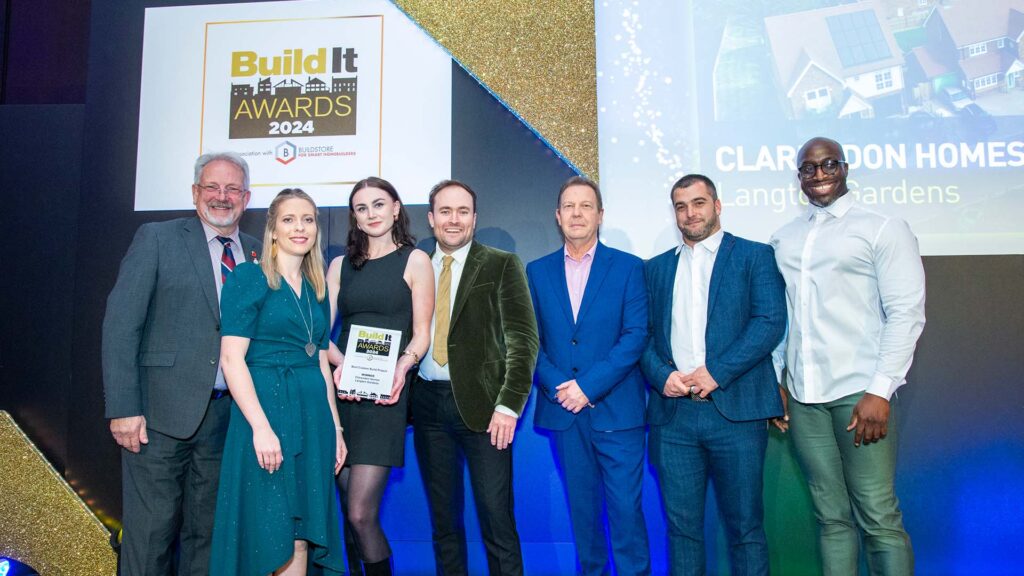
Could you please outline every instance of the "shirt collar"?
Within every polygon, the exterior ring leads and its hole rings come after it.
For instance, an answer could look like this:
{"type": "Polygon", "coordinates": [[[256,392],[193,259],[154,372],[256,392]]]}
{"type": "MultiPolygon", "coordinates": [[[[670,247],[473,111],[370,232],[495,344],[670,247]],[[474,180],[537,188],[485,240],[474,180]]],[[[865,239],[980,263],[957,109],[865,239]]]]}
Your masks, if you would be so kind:
{"type": "Polygon", "coordinates": [[[598,242],[595,241],[593,245],[584,254],[579,260],[574,259],[569,253],[567,245],[563,247],[563,251],[565,259],[578,263],[581,263],[588,260],[588,259],[592,261],[595,255],[598,242]]]}
{"type": "Polygon", "coordinates": [[[815,214],[824,213],[836,218],[842,218],[853,207],[855,200],[848,191],[846,194],[836,199],[833,203],[826,207],[811,206],[811,210],[808,211],[808,220],[812,220],[815,214]]]}
{"type": "MultiPolygon", "coordinates": [[[[460,266],[463,265],[468,257],[468,254],[473,243],[473,241],[471,241],[464,246],[458,249],[451,254],[455,262],[457,262],[460,266]]],[[[432,260],[436,265],[441,266],[443,257],[446,255],[439,247],[435,249],[432,260]]]]}
{"type": "MultiPolygon", "coordinates": [[[[214,240],[217,236],[224,236],[218,231],[210,226],[204,221],[200,220],[205,234],[206,240],[208,244],[214,240]]],[[[241,247],[238,226],[232,233],[225,237],[230,238],[241,250],[241,247]]]]}
{"type": "MultiPolygon", "coordinates": [[[[719,229],[717,232],[694,245],[694,249],[701,247],[711,254],[716,254],[724,238],[724,229],[719,229]]],[[[677,247],[675,253],[677,255],[681,253],[683,249],[689,247],[682,241],[677,247]]]]}

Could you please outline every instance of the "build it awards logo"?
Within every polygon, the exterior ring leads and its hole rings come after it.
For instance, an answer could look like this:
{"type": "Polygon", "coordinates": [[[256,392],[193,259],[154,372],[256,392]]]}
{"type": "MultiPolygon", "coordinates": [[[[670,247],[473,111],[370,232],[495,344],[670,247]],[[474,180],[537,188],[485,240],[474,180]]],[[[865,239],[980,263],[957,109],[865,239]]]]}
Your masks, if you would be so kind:
{"type": "Polygon", "coordinates": [[[354,48],[333,47],[329,50],[321,46],[309,55],[301,48],[287,49],[280,55],[260,55],[257,51],[245,50],[233,52],[231,56],[231,73],[232,77],[229,138],[274,138],[280,135],[355,135],[357,130],[356,115],[358,95],[358,54],[354,48]],[[238,78],[243,83],[233,83],[238,78]]]}
{"type": "Polygon", "coordinates": [[[269,175],[269,182],[301,184],[340,184],[378,173],[380,160],[382,15],[287,20],[216,22],[207,24],[204,76],[203,149],[235,149],[249,160],[255,174],[269,175]]]}

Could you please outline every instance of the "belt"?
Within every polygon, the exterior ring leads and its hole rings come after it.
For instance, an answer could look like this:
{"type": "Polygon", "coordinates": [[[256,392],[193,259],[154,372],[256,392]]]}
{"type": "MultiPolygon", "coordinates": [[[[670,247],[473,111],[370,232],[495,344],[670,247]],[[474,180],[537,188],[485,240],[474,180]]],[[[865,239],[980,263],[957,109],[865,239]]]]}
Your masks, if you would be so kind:
{"type": "Polygon", "coordinates": [[[213,389],[211,395],[211,400],[215,400],[226,397],[230,398],[231,396],[230,390],[226,389],[220,390],[222,389],[213,389]]]}
{"type": "Polygon", "coordinates": [[[447,388],[451,387],[451,380],[428,380],[424,378],[417,374],[416,379],[420,382],[430,385],[442,386],[447,388]]]}
{"type": "Polygon", "coordinates": [[[282,363],[278,364],[270,362],[251,362],[250,367],[267,368],[277,371],[275,383],[278,389],[264,396],[264,401],[274,404],[275,412],[279,414],[284,414],[276,425],[280,428],[274,431],[280,439],[283,456],[296,456],[301,453],[303,445],[303,430],[301,424],[304,416],[296,388],[298,378],[292,365],[282,363]]]}
{"type": "Polygon", "coordinates": [[[293,459],[302,453],[303,445],[303,430],[301,423],[305,417],[297,391],[298,377],[294,369],[303,365],[296,366],[285,362],[249,362],[250,367],[275,369],[277,390],[265,395],[264,400],[274,404],[275,412],[280,415],[275,432],[279,439],[283,458],[287,461],[278,472],[283,479],[285,496],[290,510],[298,510],[298,479],[296,475],[296,466],[293,459]]]}

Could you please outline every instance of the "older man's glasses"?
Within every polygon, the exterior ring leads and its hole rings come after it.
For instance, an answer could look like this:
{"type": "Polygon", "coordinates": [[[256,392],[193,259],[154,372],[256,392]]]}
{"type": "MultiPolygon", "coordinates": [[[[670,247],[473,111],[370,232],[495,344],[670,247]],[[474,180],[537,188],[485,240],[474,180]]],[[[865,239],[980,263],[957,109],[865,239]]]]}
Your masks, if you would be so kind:
{"type": "Polygon", "coordinates": [[[801,179],[809,179],[814,177],[819,167],[825,175],[834,175],[838,170],[841,165],[847,164],[847,162],[833,159],[828,159],[819,164],[808,162],[801,164],[798,169],[798,173],[801,179]]]}
{"type": "Polygon", "coordinates": [[[234,198],[238,198],[244,193],[243,189],[233,186],[229,186],[222,188],[216,184],[199,184],[198,187],[210,195],[220,196],[222,192],[228,196],[234,198]]]}

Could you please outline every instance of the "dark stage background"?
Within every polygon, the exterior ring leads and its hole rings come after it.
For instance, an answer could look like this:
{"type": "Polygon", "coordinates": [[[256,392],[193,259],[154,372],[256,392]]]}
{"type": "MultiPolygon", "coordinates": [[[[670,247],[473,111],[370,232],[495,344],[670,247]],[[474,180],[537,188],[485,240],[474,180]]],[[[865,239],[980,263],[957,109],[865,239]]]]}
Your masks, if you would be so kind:
{"type": "MultiPolygon", "coordinates": [[[[0,88],[0,185],[5,203],[0,222],[7,235],[0,254],[0,268],[10,275],[0,286],[4,328],[0,337],[0,409],[8,410],[103,520],[115,525],[121,512],[119,457],[104,420],[98,343],[103,309],[122,256],[139,224],[189,214],[132,211],[144,7],[182,2],[4,0],[0,2],[2,82],[0,88]]],[[[1024,328],[1024,255],[972,257],[927,257],[928,323],[898,409],[903,426],[897,487],[921,574],[1016,574],[1024,571],[1024,518],[1024,345],[1020,336],[1024,328]]],[[[477,239],[517,253],[525,263],[560,246],[552,212],[558,187],[573,171],[462,70],[455,66],[453,85],[453,177],[467,181],[480,192],[477,239]]],[[[532,401],[522,421],[515,445],[517,513],[529,574],[571,574],[573,553],[564,494],[547,438],[532,428],[532,401]]],[[[773,434],[769,447],[765,492],[774,573],[814,574],[818,573],[812,521],[806,490],[784,436],[773,434]]],[[[429,573],[432,568],[429,521],[410,441],[406,468],[395,471],[385,504],[385,528],[394,544],[399,574],[429,573]]],[[[652,474],[644,485],[655,573],[665,572],[665,527],[652,474]]],[[[331,258],[341,251],[347,231],[347,209],[328,209],[322,216],[331,258]]],[[[707,534],[718,553],[710,557],[711,573],[726,572],[724,540],[714,523],[707,534]]],[[[484,569],[471,501],[467,506],[474,573],[484,569]]],[[[424,205],[410,208],[418,238],[429,238],[424,205]]],[[[242,220],[245,231],[260,234],[265,213],[253,210],[242,220]]],[[[668,204],[650,207],[656,217],[668,204]]]]}

